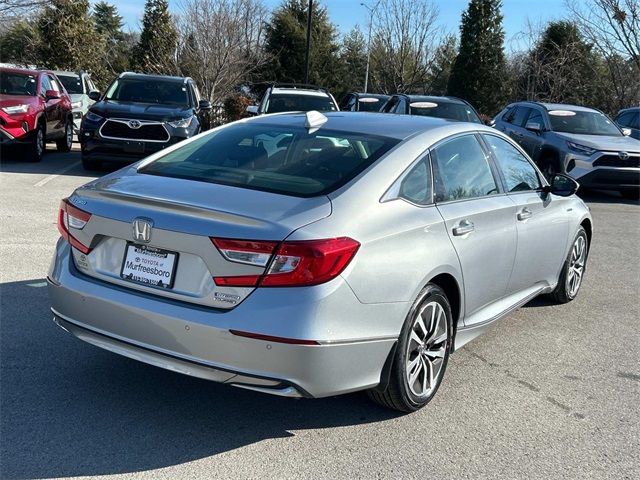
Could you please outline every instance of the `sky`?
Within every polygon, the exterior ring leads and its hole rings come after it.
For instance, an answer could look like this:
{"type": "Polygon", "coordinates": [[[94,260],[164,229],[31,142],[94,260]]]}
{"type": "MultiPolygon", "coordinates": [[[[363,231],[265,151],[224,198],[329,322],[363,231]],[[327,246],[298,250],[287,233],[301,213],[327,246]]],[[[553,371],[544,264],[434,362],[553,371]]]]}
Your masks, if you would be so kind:
{"type": "MultiPolygon", "coordinates": [[[[528,21],[535,24],[561,18],[567,13],[563,0],[503,0],[503,24],[506,35],[506,47],[516,49],[521,38],[518,34],[524,30],[528,21]]],[[[327,8],[331,21],[336,24],[340,33],[346,33],[357,24],[365,31],[368,24],[367,10],[361,5],[362,0],[319,0],[327,8]]],[[[439,21],[446,30],[458,34],[461,15],[468,5],[468,0],[432,0],[439,10],[439,21]]],[[[126,29],[139,30],[143,13],[144,0],[106,0],[116,6],[124,20],[126,29]]],[[[281,4],[282,0],[262,0],[271,10],[281,4]]],[[[170,8],[175,12],[179,11],[180,0],[169,0],[170,8]]],[[[376,0],[368,0],[364,2],[371,5],[375,4],[376,0]]]]}

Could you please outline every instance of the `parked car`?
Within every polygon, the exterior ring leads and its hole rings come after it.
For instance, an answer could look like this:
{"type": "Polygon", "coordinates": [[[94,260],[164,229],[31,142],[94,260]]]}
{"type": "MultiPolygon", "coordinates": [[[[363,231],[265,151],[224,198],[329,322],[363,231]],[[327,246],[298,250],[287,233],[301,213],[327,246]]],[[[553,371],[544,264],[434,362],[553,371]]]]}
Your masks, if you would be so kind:
{"type": "Polygon", "coordinates": [[[640,140],[640,107],[634,107],[620,110],[615,119],[616,124],[623,130],[627,129],[630,137],[640,140]]]}
{"type": "Polygon", "coordinates": [[[257,391],[291,397],[322,397],[367,389],[375,401],[400,411],[413,411],[425,405],[438,390],[450,354],[483,332],[497,319],[545,292],[560,303],[576,298],[583,278],[593,230],[589,210],[575,194],[577,182],[559,173],[549,185],[522,149],[504,134],[483,125],[420,117],[344,112],[307,112],[244,119],[218,128],[81,187],[61,203],[58,227],[61,234],[47,280],[54,320],[67,331],[97,346],[164,368],[257,391]]]}
{"type": "Polygon", "coordinates": [[[494,118],[496,128],[510,136],[532,157],[549,179],[557,173],[567,173],[585,187],[613,190],[617,190],[626,198],[637,199],[640,195],[640,142],[625,135],[615,123],[599,110],[574,105],[531,102],[518,102],[510,105],[494,118]]]}
{"type": "Polygon", "coordinates": [[[208,128],[211,105],[209,101],[202,100],[196,85],[191,78],[140,74],[126,72],[119,75],[107,89],[105,94],[101,98],[99,92],[90,92],[90,98],[97,102],[91,106],[82,120],[79,138],[82,152],[82,162],[85,169],[96,170],[103,161],[123,163],[131,163],[183,140],[193,136],[208,128]]]}
{"type": "Polygon", "coordinates": [[[390,97],[390,95],[353,92],[345,96],[340,106],[342,111],[357,111],[378,112],[390,97]]]}
{"type": "Polygon", "coordinates": [[[449,97],[397,94],[395,94],[381,107],[380,111],[384,113],[391,113],[434,117],[458,121],[477,123],[483,123],[475,109],[465,100],[454,97],[449,97]]]}
{"type": "Polygon", "coordinates": [[[88,111],[89,107],[96,102],[89,97],[91,92],[99,92],[91,80],[90,75],[86,72],[55,71],[54,72],[69,94],[71,98],[72,103],[74,127],[74,132],[79,133],[81,120],[84,114],[88,111]]]}
{"type": "Polygon", "coordinates": [[[38,163],[44,154],[46,142],[55,142],[59,151],[69,151],[72,145],[73,135],[73,120],[71,110],[71,99],[53,72],[45,70],[34,70],[2,67],[0,71],[0,143],[3,147],[14,146],[25,150],[25,160],[38,163]]]}
{"type": "Polygon", "coordinates": [[[246,110],[250,115],[256,115],[296,111],[335,111],[339,110],[338,105],[334,98],[326,89],[312,85],[300,84],[288,84],[278,83],[268,87],[262,97],[258,105],[249,105],[246,110]]]}

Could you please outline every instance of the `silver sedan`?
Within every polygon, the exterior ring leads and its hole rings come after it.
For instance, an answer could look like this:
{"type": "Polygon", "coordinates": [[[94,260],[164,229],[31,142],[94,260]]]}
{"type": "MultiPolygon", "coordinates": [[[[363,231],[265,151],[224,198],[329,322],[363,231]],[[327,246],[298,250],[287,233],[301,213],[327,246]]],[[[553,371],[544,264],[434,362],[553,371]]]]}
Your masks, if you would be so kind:
{"type": "Polygon", "coordinates": [[[549,184],[518,145],[492,127],[423,117],[374,114],[309,112],[268,115],[232,123],[194,137],[139,162],[82,186],[61,202],[57,227],[61,234],[48,276],[52,312],[58,325],[83,340],[122,355],[171,370],[248,389],[289,397],[322,397],[367,389],[373,400],[400,411],[414,411],[429,402],[441,383],[450,354],[483,332],[498,319],[542,293],[561,303],[576,298],[584,275],[593,228],[589,210],[575,194],[577,183],[560,174],[549,184]]]}

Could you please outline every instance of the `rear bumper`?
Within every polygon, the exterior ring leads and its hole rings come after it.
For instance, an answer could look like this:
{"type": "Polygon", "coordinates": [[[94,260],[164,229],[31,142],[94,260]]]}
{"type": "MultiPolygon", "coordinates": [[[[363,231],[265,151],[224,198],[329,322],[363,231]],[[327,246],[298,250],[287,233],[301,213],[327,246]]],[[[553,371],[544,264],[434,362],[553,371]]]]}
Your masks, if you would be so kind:
{"type": "Polygon", "coordinates": [[[378,319],[383,322],[397,314],[401,324],[406,304],[380,304],[376,307],[360,304],[343,280],[337,279],[338,284],[303,288],[287,293],[291,297],[288,302],[276,297],[287,294],[286,289],[271,289],[267,292],[258,290],[233,310],[225,311],[172,301],[122,288],[92,279],[77,271],[70,258],[68,243],[60,241],[49,275],[49,292],[52,309],[58,324],[81,339],[111,351],[171,370],[199,377],[274,394],[290,396],[324,397],[374,387],[379,383],[382,369],[400,331],[384,336],[371,336],[378,319]],[[232,329],[267,335],[303,339],[318,339],[320,345],[297,345],[247,338],[231,334],[232,329]],[[336,320],[331,313],[342,309],[345,313],[341,321],[346,325],[371,325],[371,329],[340,336],[333,334],[330,323],[336,320]],[[353,318],[358,310],[363,318],[353,318]]]}

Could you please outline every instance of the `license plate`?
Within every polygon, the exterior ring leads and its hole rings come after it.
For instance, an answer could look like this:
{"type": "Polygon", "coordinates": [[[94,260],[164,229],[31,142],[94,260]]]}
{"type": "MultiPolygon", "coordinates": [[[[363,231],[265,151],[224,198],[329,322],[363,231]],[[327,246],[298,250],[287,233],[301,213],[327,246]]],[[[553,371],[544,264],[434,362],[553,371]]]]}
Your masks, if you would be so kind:
{"type": "Polygon", "coordinates": [[[142,142],[126,142],[124,145],[123,149],[125,153],[144,153],[145,149],[145,144],[142,142]]]}
{"type": "Polygon", "coordinates": [[[148,246],[129,243],[127,246],[121,272],[121,278],[146,285],[168,289],[172,288],[174,279],[175,269],[177,265],[178,254],[176,253],[148,246]]]}

